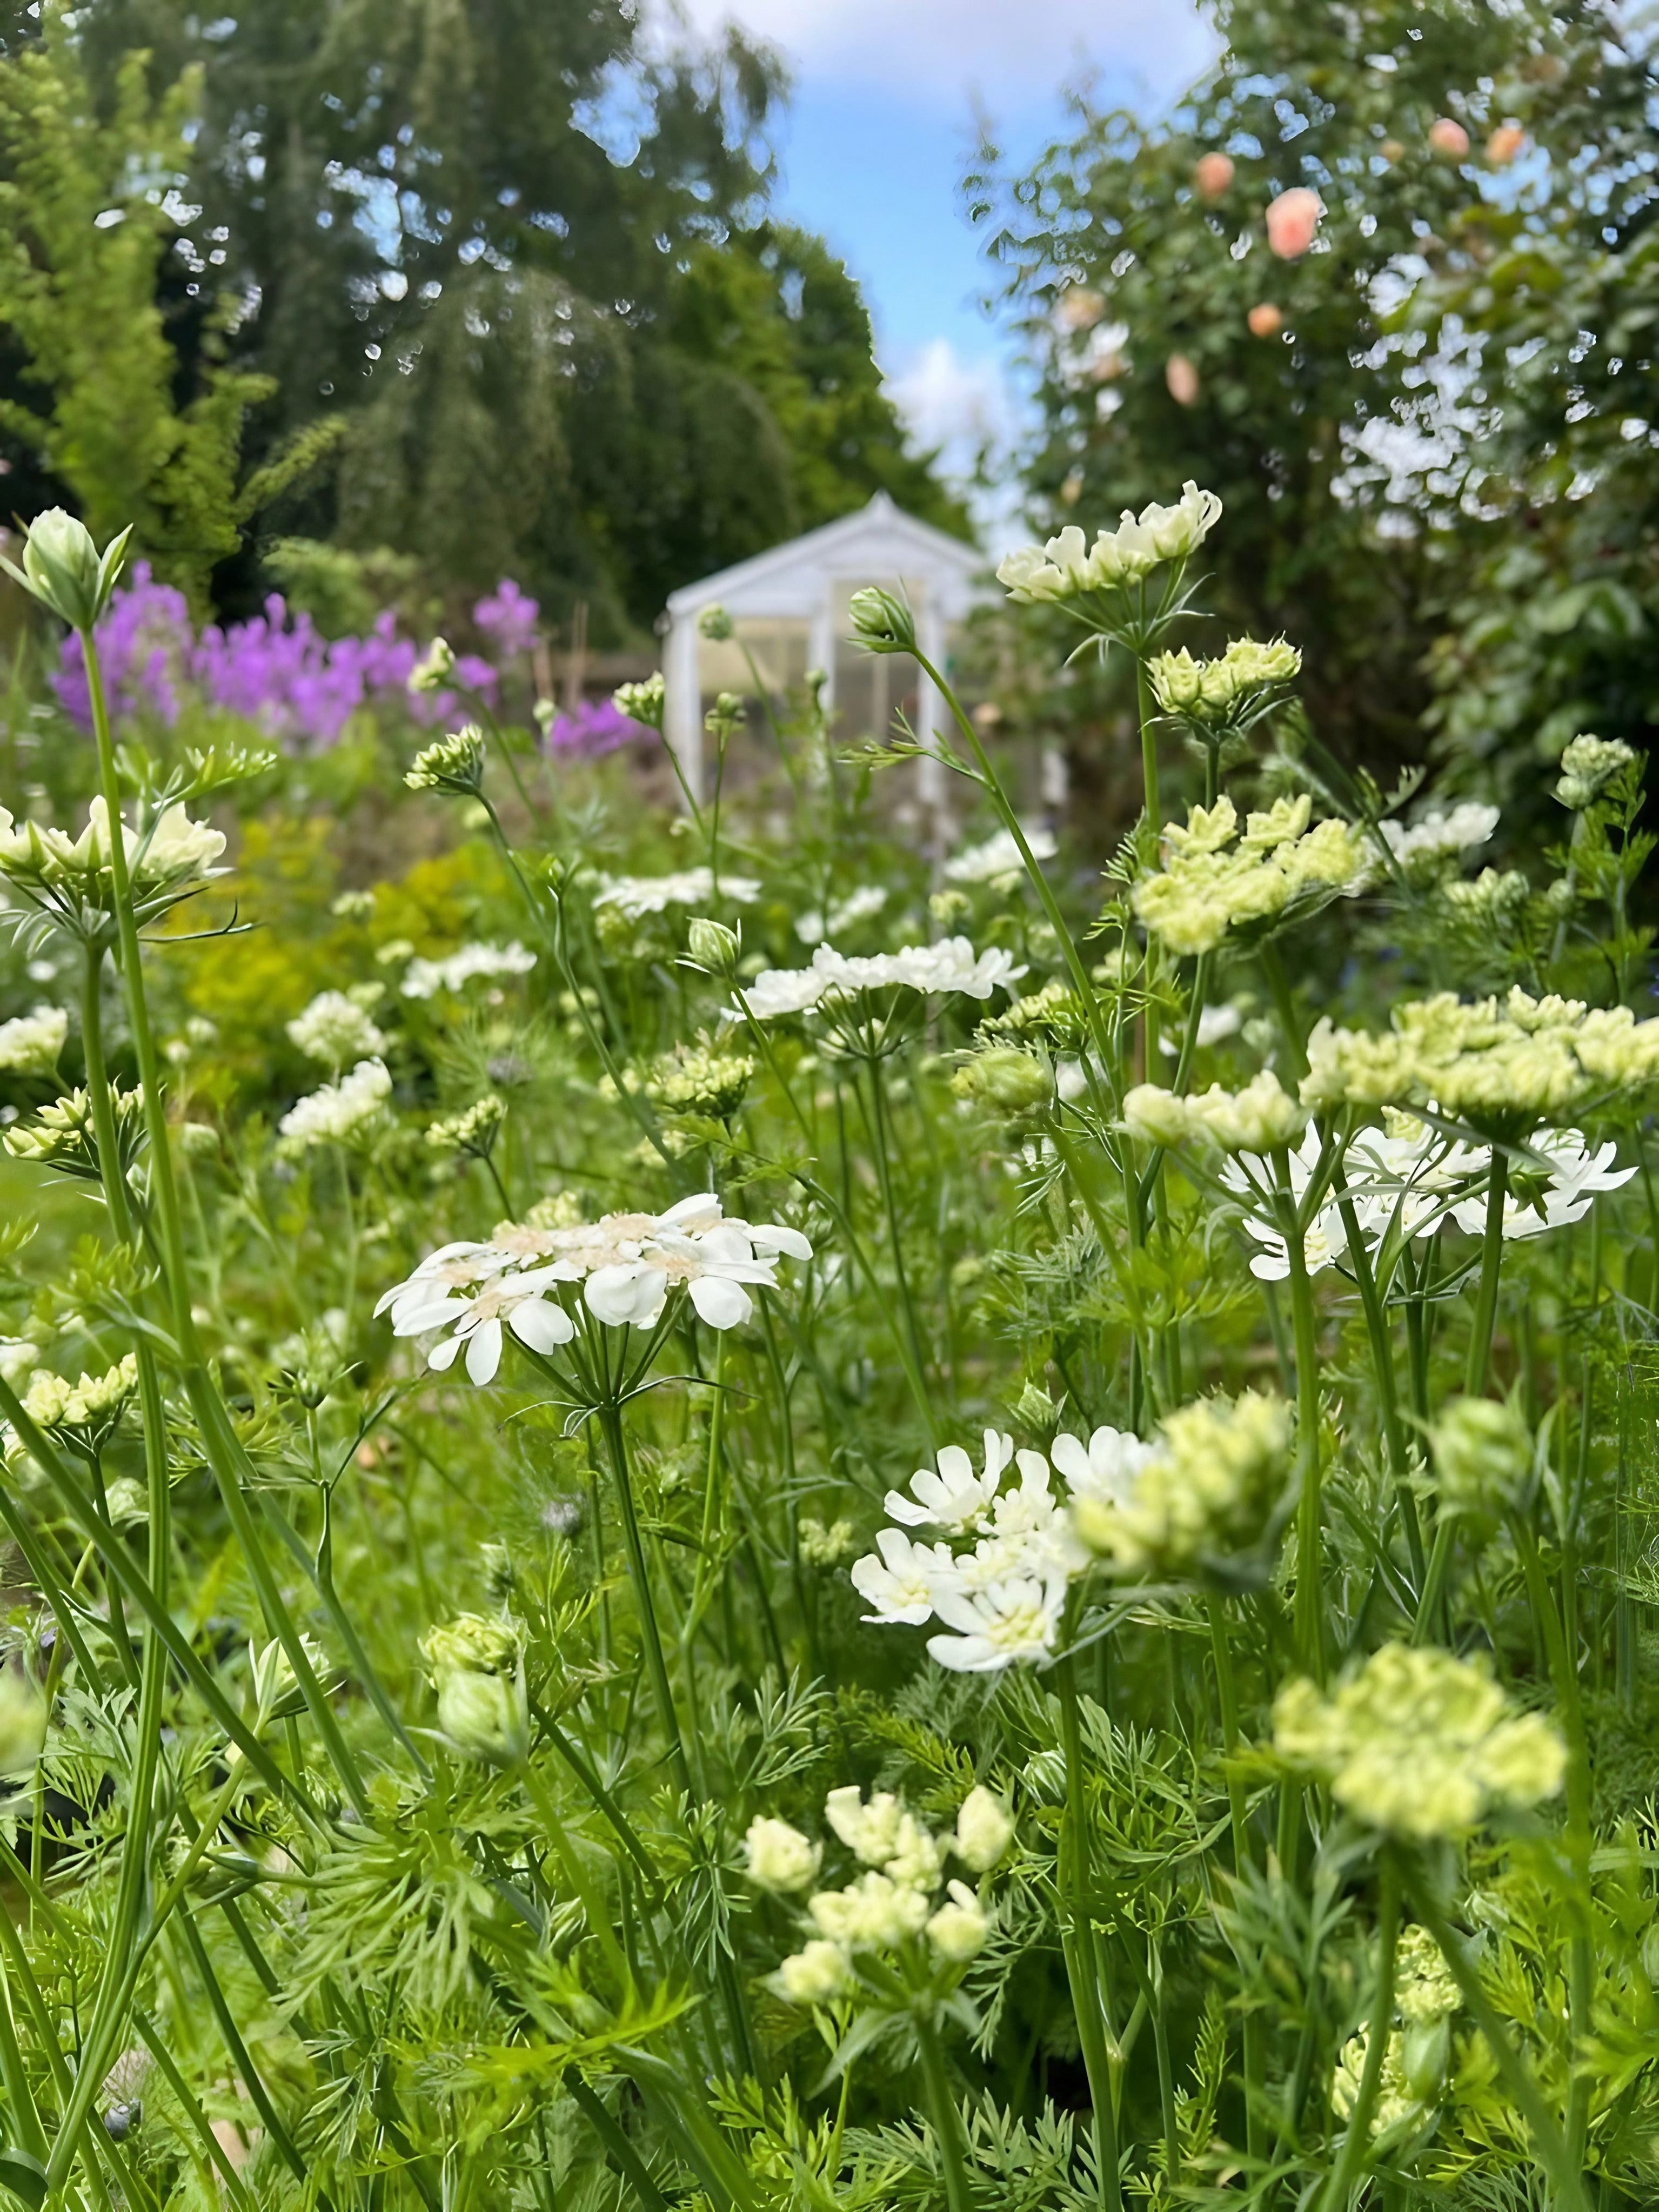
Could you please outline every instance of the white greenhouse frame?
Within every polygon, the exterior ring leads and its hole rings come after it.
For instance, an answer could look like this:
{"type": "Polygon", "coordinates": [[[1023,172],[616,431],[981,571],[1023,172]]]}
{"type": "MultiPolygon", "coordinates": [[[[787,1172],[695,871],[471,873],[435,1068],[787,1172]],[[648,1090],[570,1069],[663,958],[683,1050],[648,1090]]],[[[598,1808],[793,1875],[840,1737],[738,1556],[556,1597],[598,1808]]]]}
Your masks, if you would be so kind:
{"type": "MultiPolygon", "coordinates": [[[[673,592],[668,599],[665,657],[665,732],[691,792],[701,799],[704,786],[702,708],[699,668],[699,617],[718,605],[737,621],[805,622],[809,628],[808,665],[828,671],[827,703],[835,706],[836,608],[848,589],[874,583],[903,587],[916,611],[918,645],[935,667],[945,665],[948,632],[990,595],[985,557],[976,548],[906,514],[879,490],[865,507],[673,592]]],[[[919,796],[931,815],[944,804],[945,771],[936,762],[922,761],[919,796]]],[[[916,719],[919,733],[931,735],[940,702],[924,672],[921,678],[916,719]]]]}

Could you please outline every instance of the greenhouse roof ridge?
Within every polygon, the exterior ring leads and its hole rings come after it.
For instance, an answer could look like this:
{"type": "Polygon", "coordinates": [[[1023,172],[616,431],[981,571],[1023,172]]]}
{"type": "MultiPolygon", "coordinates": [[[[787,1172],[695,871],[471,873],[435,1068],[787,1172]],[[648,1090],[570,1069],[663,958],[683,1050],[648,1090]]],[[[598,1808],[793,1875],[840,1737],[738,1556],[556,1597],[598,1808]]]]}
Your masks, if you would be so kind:
{"type": "Polygon", "coordinates": [[[864,507],[672,592],[667,599],[670,617],[687,615],[802,568],[818,574],[843,562],[868,569],[871,580],[909,567],[936,576],[945,571],[965,585],[987,571],[986,556],[976,547],[901,510],[885,491],[878,489],[864,507]]]}

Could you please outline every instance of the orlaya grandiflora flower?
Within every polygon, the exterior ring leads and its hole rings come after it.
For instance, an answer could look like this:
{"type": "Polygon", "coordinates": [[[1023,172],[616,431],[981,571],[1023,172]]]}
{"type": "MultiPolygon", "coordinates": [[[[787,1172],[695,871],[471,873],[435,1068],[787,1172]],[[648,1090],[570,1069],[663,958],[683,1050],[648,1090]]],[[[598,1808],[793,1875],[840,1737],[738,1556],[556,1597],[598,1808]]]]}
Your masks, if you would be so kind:
{"type": "Polygon", "coordinates": [[[756,1224],[723,1216],[718,1198],[706,1194],[682,1200],[653,1221],[634,1255],[617,1259],[588,1273],[584,1290],[585,1303],[597,1319],[613,1326],[654,1327],[671,1288],[684,1283],[699,1318],[720,1331],[748,1321],[754,1309],[746,1285],[775,1287],[778,1258],[811,1259],[812,1247],[800,1232],[780,1224],[756,1224]]]}
{"type": "Polygon", "coordinates": [[[1101,1428],[1087,1442],[1066,1435],[1055,1439],[1052,1461],[1036,1449],[1015,1450],[1011,1437],[987,1430],[981,1469],[961,1446],[946,1445],[933,1467],[914,1475],[908,1492],[890,1491],[884,1501],[891,1525],[878,1533],[876,1551],[856,1562],[850,1576],[872,1622],[920,1626],[934,1618],[953,1632],[931,1638],[928,1648],[937,1662],[957,1671],[994,1671],[1014,1663],[1036,1663],[1053,1655],[1070,1583],[1089,1565],[1090,1554],[1073,1532],[1072,1508],[1084,1497],[1115,1498],[1152,1450],[1132,1437],[1101,1428]],[[945,1531],[945,1540],[918,1542],[905,1531],[926,1527],[945,1531]],[[1054,1468],[1066,1477],[1066,1492],[1058,1496],[1052,1484],[1054,1468]],[[969,1549],[952,1549],[964,1537],[973,1539],[969,1549]],[[1004,1487],[1011,1467],[1018,1480],[1004,1487]]]}
{"type": "MultiPolygon", "coordinates": [[[[1491,1149],[1455,1137],[1413,1115],[1385,1107],[1382,1129],[1364,1128],[1352,1140],[1345,1164],[1347,1193],[1363,1242],[1374,1255],[1393,1231],[1409,1240],[1429,1237],[1449,1220],[1473,1237],[1484,1232],[1491,1149]]],[[[1528,1146],[1547,1165],[1547,1178],[1517,1158],[1504,1206],[1502,1234],[1505,1241],[1522,1239],[1583,1219],[1598,1194],[1620,1188],[1638,1170],[1615,1167],[1616,1146],[1609,1141],[1592,1152],[1580,1130],[1540,1131],[1528,1146]]],[[[1304,1258],[1310,1276],[1345,1259],[1349,1239],[1334,1194],[1321,1207],[1304,1231],[1304,1258]]],[[[1243,1225],[1262,1249],[1251,1258],[1250,1272],[1261,1280],[1285,1280],[1290,1270],[1283,1230],[1271,1214],[1248,1211],[1243,1225]]],[[[1259,1192],[1273,1186],[1272,1164],[1259,1156],[1242,1155],[1221,1170],[1221,1179],[1241,1196],[1259,1205],[1259,1192]]],[[[1322,1157],[1320,1134],[1313,1129],[1288,1156],[1291,1192],[1299,1203],[1322,1157]]]]}
{"type": "Polygon", "coordinates": [[[396,1335],[417,1336],[441,1328],[447,1334],[428,1355],[428,1365],[446,1370],[465,1345],[467,1373],[477,1383],[494,1380],[507,1330],[533,1352],[548,1352],[574,1339],[577,1321],[560,1300],[560,1286],[580,1285],[586,1312],[605,1326],[653,1328],[672,1290],[684,1285],[700,1318],[717,1330],[739,1325],[754,1310],[748,1286],[775,1287],[779,1258],[811,1259],[812,1248],[802,1233],[782,1224],[755,1224],[724,1216],[719,1198],[706,1193],[681,1201],[660,1215],[618,1212],[588,1225],[503,1224],[489,1242],[453,1242],[428,1255],[406,1280],[383,1294],[375,1312],[389,1314],[396,1335]]]}
{"type": "Polygon", "coordinates": [[[420,1295],[413,1281],[388,1294],[376,1311],[390,1307],[395,1335],[416,1337],[438,1328],[447,1332],[428,1354],[428,1368],[446,1371],[465,1348],[466,1370],[471,1382],[483,1386],[495,1380],[503,1346],[503,1325],[530,1350],[547,1354],[574,1338],[576,1325],[553,1294],[562,1271],[556,1266],[511,1273],[497,1269],[471,1291],[444,1279],[441,1270],[426,1278],[427,1294],[420,1295]]]}

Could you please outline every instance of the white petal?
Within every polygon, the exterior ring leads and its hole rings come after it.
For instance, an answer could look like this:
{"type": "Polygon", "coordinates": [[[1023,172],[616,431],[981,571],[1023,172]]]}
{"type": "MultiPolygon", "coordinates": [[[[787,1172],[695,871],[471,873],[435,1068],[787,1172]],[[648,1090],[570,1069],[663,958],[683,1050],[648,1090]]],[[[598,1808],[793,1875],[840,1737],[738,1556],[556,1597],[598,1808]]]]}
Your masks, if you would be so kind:
{"type": "Polygon", "coordinates": [[[1080,1482],[1087,1482],[1092,1472],[1089,1453],[1080,1439],[1073,1434],[1062,1432],[1055,1436],[1051,1445],[1049,1455],[1054,1468],[1074,1486],[1080,1482]]]}
{"type": "Polygon", "coordinates": [[[689,1292],[698,1316],[711,1328],[722,1331],[746,1322],[753,1311],[752,1300],[739,1284],[720,1277],[705,1276],[691,1280],[689,1292]]]}
{"type": "Polygon", "coordinates": [[[507,1316],[508,1326],[518,1339],[533,1351],[545,1353],[572,1340],[576,1331],[570,1317],[558,1304],[544,1301],[528,1301],[512,1309],[507,1316]]]}
{"type": "Polygon", "coordinates": [[[459,1336],[451,1336],[444,1339],[433,1347],[428,1357],[428,1369],[440,1372],[446,1371],[453,1363],[465,1340],[459,1336]]]}
{"type": "Polygon", "coordinates": [[[449,1296],[436,1296],[398,1309],[393,1317],[394,1335],[404,1336],[422,1334],[464,1316],[470,1310],[470,1301],[449,1296]]]}
{"type": "Polygon", "coordinates": [[[467,1339],[465,1365],[469,1376],[474,1383],[482,1386],[492,1382],[499,1367],[502,1346],[502,1330],[500,1320],[492,1318],[482,1323],[467,1339]]]}
{"type": "Polygon", "coordinates": [[[930,1521],[933,1517],[926,1505],[919,1504],[896,1490],[888,1492],[884,1502],[885,1510],[892,1519],[911,1526],[920,1526],[930,1521]]]}
{"type": "Polygon", "coordinates": [[[752,1226],[750,1232],[752,1242],[759,1251],[771,1251],[801,1261],[811,1259],[813,1249],[808,1239],[799,1231],[780,1224],[759,1224],[752,1226]]]}

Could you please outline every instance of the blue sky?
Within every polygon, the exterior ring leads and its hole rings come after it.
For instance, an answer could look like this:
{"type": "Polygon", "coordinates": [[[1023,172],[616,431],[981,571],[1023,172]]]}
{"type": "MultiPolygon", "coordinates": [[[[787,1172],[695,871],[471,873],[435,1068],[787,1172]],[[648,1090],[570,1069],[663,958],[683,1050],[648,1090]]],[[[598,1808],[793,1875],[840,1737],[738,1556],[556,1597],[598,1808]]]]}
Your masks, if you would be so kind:
{"type": "Polygon", "coordinates": [[[1006,342],[973,304],[985,281],[975,235],[962,210],[957,185],[982,110],[1012,160],[1029,158],[1064,125],[1063,86],[1092,71],[1098,98],[1152,107],[1168,100],[1204,65],[1212,40],[1188,0],[684,0],[693,22],[706,30],[731,16],[778,45],[795,70],[795,94],[781,146],[784,208],[832,242],[864,285],[875,317],[878,357],[901,406],[927,443],[964,440],[981,421],[1006,431],[1018,399],[1007,372],[1006,342]]]}

